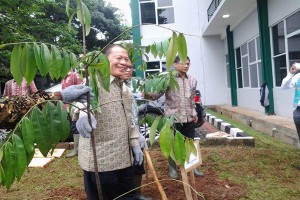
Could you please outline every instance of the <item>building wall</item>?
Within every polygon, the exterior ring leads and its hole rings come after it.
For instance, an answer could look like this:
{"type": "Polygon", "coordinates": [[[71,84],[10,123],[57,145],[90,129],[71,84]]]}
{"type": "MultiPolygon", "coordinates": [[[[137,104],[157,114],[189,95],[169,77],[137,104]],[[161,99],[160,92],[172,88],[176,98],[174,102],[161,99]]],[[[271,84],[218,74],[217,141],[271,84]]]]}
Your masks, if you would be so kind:
{"type": "MultiPolygon", "coordinates": [[[[191,59],[191,67],[189,73],[195,77],[198,81],[198,88],[201,92],[203,101],[205,105],[231,104],[231,92],[227,85],[225,56],[227,53],[227,42],[226,37],[218,35],[202,37],[202,32],[208,24],[207,19],[207,9],[212,0],[191,0],[187,1],[173,0],[175,12],[175,24],[163,25],[167,28],[182,32],[186,34],[188,53],[191,59]]],[[[233,28],[234,48],[240,47],[243,44],[259,35],[258,18],[258,14],[255,8],[242,22],[233,28]]],[[[268,0],[269,18],[269,25],[270,27],[282,19],[288,16],[300,8],[300,0],[294,0],[284,1],[280,0],[268,0]]],[[[278,87],[274,87],[274,102],[275,114],[283,116],[292,117],[292,110],[293,90],[283,90],[278,87]]],[[[260,88],[237,88],[238,102],[238,106],[260,111],[264,113],[264,109],[260,104],[260,88]]],[[[171,36],[172,31],[155,26],[147,25],[141,27],[141,33],[143,36],[142,45],[147,45],[154,42],[163,40],[171,36]]],[[[150,60],[158,60],[151,57],[150,60]]]]}
{"type": "MultiPolygon", "coordinates": [[[[254,11],[233,30],[234,43],[234,47],[235,49],[246,43],[248,41],[259,35],[258,18],[258,14],[256,8],[254,11]]],[[[259,101],[260,99],[260,88],[237,88],[238,106],[248,108],[259,111],[264,112],[264,107],[261,106],[259,101]]]]}
{"type": "MultiPolygon", "coordinates": [[[[272,0],[268,2],[269,18],[269,25],[270,27],[274,25],[283,19],[289,16],[295,12],[297,10],[299,10],[300,6],[300,1],[298,0],[280,1],[282,0],[272,0]]],[[[294,89],[287,90],[283,90],[279,87],[276,87],[274,83],[274,106],[275,112],[276,114],[281,116],[292,117],[293,111],[293,105],[294,89]]],[[[273,74],[274,72],[274,67],[273,69],[273,74]]]]}

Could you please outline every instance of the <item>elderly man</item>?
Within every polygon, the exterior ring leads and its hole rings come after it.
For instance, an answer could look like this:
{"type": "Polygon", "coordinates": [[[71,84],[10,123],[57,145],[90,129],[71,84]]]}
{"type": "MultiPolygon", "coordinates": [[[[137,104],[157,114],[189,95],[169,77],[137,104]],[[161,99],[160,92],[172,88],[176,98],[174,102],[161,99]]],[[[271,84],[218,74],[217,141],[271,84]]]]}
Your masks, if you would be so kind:
{"type": "MultiPolygon", "coordinates": [[[[92,120],[92,127],[88,124],[87,116],[83,116],[79,118],[76,124],[78,130],[80,134],[79,147],[79,164],[82,168],[84,172],[84,184],[86,193],[89,200],[98,198],[94,169],[94,162],[90,136],[90,132],[94,129],[94,134],[96,145],[97,159],[103,197],[106,200],[111,200],[133,189],[134,189],[133,179],[134,175],[134,170],[133,163],[141,165],[143,160],[143,154],[139,145],[139,133],[136,127],[131,127],[132,101],[131,92],[123,89],[124,85],[122,77],[126,70],[132,70],[131,62],[125,49],[118,45],[111,45],[104,51],[110,62],[110,92],[105,91],[100,85],[99,89],[99,96],[101,107],[101,113],[96,113],[92,120]],[[135,155],[134,161],[132,151],[135,155]]],[[[135,199],[133,192],[123,195],[122,199],[135,199]]]]}

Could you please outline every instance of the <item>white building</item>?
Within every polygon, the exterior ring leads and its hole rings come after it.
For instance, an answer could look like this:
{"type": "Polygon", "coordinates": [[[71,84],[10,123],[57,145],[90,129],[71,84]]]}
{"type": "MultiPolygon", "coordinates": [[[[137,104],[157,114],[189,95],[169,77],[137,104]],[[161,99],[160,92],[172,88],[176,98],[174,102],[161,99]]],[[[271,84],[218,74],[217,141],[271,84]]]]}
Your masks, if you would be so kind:
{"type": "MultiPolygon", "coordinates": [[[[271,114],[274,113],[281,116],[292,117],[292,106],[294,90],[282,90],[280,86],[282,80],[286,75],[292,63],[296,61],[300,62],[300,0],[175,0],[131,0],[132,18],[132,25],[143,24],[132,31],[136,42],[142,36],[141,45],[147,45],[157,41],[161,41],[171,36],[170,29],[184,33],[187,40],[188,54],[191,60],[191,68],[189,73],[198,79],[198,88],[201,92],[204,105],[215,105],[226,104],[243,107],[271,114]],[[270,106],[266,109],[260,105],[260,87],[265,80],[270,91],[269,97],[270,106]],[[157,27],[157,25],[162,26],[166,28],[157,27]]],[[[161,71],[164,66],[164,61],[150,57],[149,67],[154,71],[161,71]]]]}

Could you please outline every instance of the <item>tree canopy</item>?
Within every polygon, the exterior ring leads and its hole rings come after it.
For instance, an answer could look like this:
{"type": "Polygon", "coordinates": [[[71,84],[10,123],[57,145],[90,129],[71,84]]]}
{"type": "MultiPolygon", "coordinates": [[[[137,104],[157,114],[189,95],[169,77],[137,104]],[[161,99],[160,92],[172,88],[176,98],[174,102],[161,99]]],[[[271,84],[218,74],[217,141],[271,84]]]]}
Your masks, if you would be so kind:
{"type": "MultiPolygon", "coordinates": [[[[0,45],[5,44],[19,42],[41,42],[55,45],[64,48],[73,52],[77,55],[82,52],[82,31],[79,22],[75,19],[71,22],[77,26],[71,26],[70,32],[68,29],[68,19],[65,8],[66,0],[0,0],[0,45]]],[[[109,5],[105,5],[104,0],[86,0],[86,5],[88,6],[92,16],[92,29],[86,40],[87,46],[87,50],[92,50],[104,46],[113,38],[122,32],[126,28],[121,23],[119,17],[116,13],[117,9],[109,5]],[[105,36],[105,40],[97,40],[96,35],[101,31],[105,36]]],[[[0,50],[0,82],[4,82],[12,76],[9,73],[9,60],[12,47],[8,46],[0,50]]],[[[70,3],[75,5],[75,0],[71,0],[70,3]]]]}

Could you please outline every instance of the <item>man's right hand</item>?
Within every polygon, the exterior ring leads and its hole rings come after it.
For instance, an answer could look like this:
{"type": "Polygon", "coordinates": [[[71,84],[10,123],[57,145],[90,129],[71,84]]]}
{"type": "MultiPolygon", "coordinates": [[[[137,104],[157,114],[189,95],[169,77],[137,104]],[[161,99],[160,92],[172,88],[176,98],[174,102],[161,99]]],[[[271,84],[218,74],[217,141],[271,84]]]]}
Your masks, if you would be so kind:
{"type": "Polygon", "coordinates": [[[91,117],[92,128],[90,125],[88,121],[88,115],[85,115],[81,117],[77,120],[76,125],[76,127],[80,135],[84,138],[90,138],[91,135],[90,134],[94,128],[95,130],[97,126],[97,122],[94,116],[92,114],[91,117]]]}
{"type": "MultiPolygon", "coordinates": [[[[87,101],[87,95],[91,90],[89,86],[85,86],[80,84],[81,85],[72,85],[60,91],[62,98],[63,101],[66,102],[78,101],[84,103],[87,101]]],[[[92,98],[93,94],[91,93],[90,93],[92,98]]]]}

